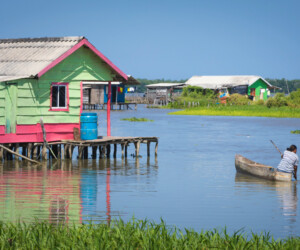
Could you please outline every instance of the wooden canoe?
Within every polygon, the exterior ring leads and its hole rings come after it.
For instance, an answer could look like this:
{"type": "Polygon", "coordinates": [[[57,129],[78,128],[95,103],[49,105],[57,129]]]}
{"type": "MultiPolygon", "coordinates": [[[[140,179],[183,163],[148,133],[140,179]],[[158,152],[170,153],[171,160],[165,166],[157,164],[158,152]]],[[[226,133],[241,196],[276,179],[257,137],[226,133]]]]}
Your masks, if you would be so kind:
{"type": "Polygon", "coordinates": [[[292,179],[292,173],[288,173],[278,172],[275,167],[274,169],[273,167],[254,162],[242,156],[237,154],[235,157],[235,165],[237,172],[248,174],[258,177],[270,180],[277,181],[291,181],[292,179]]]}

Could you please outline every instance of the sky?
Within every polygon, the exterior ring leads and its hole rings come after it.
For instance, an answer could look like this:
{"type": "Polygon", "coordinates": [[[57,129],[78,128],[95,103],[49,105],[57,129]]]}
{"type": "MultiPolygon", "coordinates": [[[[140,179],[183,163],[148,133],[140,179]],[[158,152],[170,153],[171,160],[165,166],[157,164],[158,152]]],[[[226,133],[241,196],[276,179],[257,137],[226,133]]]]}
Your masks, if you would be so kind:
{"type": "Polygon", "coordinates": [[[83,1],[57,0],[48,1],[38,0],[9,0],[1,3],[0,12],[0,38],[50,37],[65,36],[84,36],[100,51],[124,72],[138,78],[156,79],[160,78],[176,80],[187,79],[194,75],[259,75],[266,78],[300,79],[300,1],[296,0],[187,0],[183,1],[169,0],[155,0],[151,1],[141,0],[94,1],[88,0],[83,1]]]}

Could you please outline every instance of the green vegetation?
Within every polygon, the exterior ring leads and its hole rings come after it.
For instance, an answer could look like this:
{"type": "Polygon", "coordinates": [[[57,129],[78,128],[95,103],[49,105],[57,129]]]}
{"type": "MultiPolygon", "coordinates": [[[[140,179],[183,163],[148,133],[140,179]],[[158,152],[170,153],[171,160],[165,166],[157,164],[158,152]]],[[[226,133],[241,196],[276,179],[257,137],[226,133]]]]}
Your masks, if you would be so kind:
{"type": "Polygon", "coordinates": [[[154,121],[146,118],[139,118],[133,117],[131,118],[124,118],[120,120],[124,121],[137,122],[152,122],[154,121]]]}
{"type": "Polygon", "coordinates": [[[290,132],[293,134],[300,134],[300,130],[295,130],[290,132]]]}
{"type": "Polygon", "coordinates": [[[284,118],[282,117],[300,118],[300,88],[296,91],[293,91],[290,95],[286,96],[282,93],[277,93],[274,97],[270,97],[267,101],[262,100],[252,101],[245,96],[237,94],[233,94],[227,98],[227,104],[221,104],[221,101],[208,91],[208,94],[203,92],[197,96],[192,102],[190,97],[195,92],[186,90],[187,94],[183,95],[167,106],[170,108],[177,108],[181,109],[188,108],[188,109],[181,111],[171,113],[169,114],[186,115],[200,115],[223,116],[245,116],[268,117],[273,117],[284,118]],[[197,105],[190,105],[193,101],[197,105]],[[201,96],[204,96],[200,102],[201,96]]]}
{"type": "Polygon", "coordinates": [[[218,106],[202,107],[192,108],[180,111],[168,113],[174,115],[192,115],[215,116],[243,116],[266,117],[271,117],[282,118],[286,117],[295,118],[300,118],[300,109],[286,107],[270,108],[266,106],[258,105],[251,105],[235,106],[233,105],[231,106],[220,105],[218,106]]]}
{"type": "Polygon", "coordinates": [[[9,223],[0,223],[0,230],[1,234],[0,241],[0,248],[3,249],[300,249],[300,238],[298,237],[275,240],[269,233],[256,234],[252,233],[250,237],[238,231],[229,236],[226,229],[221,232],[216,230],[197,232],[186,229],[183,231],[173,227],[167,227],[163,221],[158,224],[150,222],[146,220],[135,220],[125,223],[122,220],[114,221],[109,225],[102,223],[102,224],[75,225],[71,226],[62,224],[58,225],[54,225],[46,222],[37,222],[30,224],[19,223],[15,224],[9,223]]]}

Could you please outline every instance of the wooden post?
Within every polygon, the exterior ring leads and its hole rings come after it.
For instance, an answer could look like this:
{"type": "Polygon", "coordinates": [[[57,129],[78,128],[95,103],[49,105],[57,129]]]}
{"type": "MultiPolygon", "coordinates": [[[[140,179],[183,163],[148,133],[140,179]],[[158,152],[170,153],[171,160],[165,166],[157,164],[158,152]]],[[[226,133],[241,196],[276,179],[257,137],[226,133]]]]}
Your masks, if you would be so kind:
{"type": "Polygon", "coordinates": [[[106,145],[104,145],[103,147],[102,145],[102,150],[103,158],[106,157],[106,145]]]}
{"type": "MultiPolygon", "coordinates": [[[[38,147],[40,146],[34,146],[33,149],[33,153],[32,157],[33,159],[37,159],[38,153],[37,155],[38,147]]],[[[17,151],[17,147],[16,145],[16,149],[17,151]]]]}
{"type": "MultiPolygon", "coordinates": [[[[17,144],[19,143],[15,144],[15,152],[18,153],[19,153],[19,144],[17,144]]],[[[19,160],[19,156],[18,158],[15,154],[15,159],[18,160],[19,160]]]]}
{"type": "Polygon", "coordinates": [[[121,146],[122,154],[122,158],[124,158],[124,144],[122,142],[121,146]]]}
{"type": "Polygon", "coordinates": [[[135,103],[135,110],[137,110],[137,103],[135,103]]]}
{"type": "Polygon", "coordinates": [[[78,146],[78,159],[82,159],[83,157],[83,146],[78,146]]]}
{"type": "Polygon", "coordinates": [[[65,145],[64,144],[60,144],[61,158],[63,161],[65,159],[65,155],[64,150],[65,145]]]}
{"type": "Polygon", "coordinates": [[[61,157],[61,144],[57,145],[57,153],[56,154],[58,159],[62,158],[61,157]]]}
{"type": "Polygon", "coordinates": [[[103,157],[103,150],[101,145],[99,145],[99,158],[102,159],[103,157]]]}
{"type": "Polygon", "coordinates": [[[0,148],[0,162],[2,162],[3,158],[3,148],[0,148]]]}
{"type": "Polygon", "coordinates": [[[44,145],[42,149],[42,160],[47,160],[47,148],[45,144],[44,145]]]}
{"type": "Polygon", "coordinates": [[[83,149],[84,155],[84,159],[88,159],[88,146],[84,147],[84,151],[83,149]]]}
{"type": "Polygon", "coordinates": [[[111,83],[109,80],[108,85],[108,89],[107,104],[107,136],[111,136],[111,124],[110,117],[111,101],[111,83]]]}
{"type": "Polygon", "coordinates": [[[127,142],[125,145],[125,158],[127,158],[128,144],[127,142]]]}
{"type": "Polygon", "coordinates": [[[33,145],[32,143],[28,143],[27,150],[27,157],[30,158],[31,158],[32,153],[32,149],[33,145]]]}
{"type": "Polygon", "coordinates": [[[73,160],[72,159],[73,147],[72,145],[69,145],[68,149],[69,155],[69,159],[73,160]]]}
{"type": "Polygon", "coordinates": [[[64,158],[67,159],[68,159],[68,149],[69,145],[68,144],[64,144],[64,158]]]}
{"type": "Polygon", "coordinates": [[[24,144],[22,147],[22,155],[26,156],[27,154],[26,150],[26,146],[24,144]]]}
{"type": "Polygon", "coordinates": [[[135,156],[138,157],[139,157],[140,142],[141,141],[136,141],[135,143],[134,141],[135,149],[135,156]]]}
{"type": "Polygon", "coordinates": [[[109,143],[106,147],[106,152],[107,150],[106,155],[107,153],[107,158],[110,158],[110,153],[111,147],[109,143]]]}
{"type": "Polygon", "coordinates": [[[157,140],[155,147],[155,156],[157,156],[158,146],[158,142],[157,140]]]}
{"type": "Polygon", "coordinates": [[[147,141],[147,157],[151,156],[150,155],[150,141],[147,141]]]}
{"type": "Polygon", "coordinates": [[[114,144],[114,150],[113,157],[116,158],[117,154],[117,144],[114,144]]]}
{"type": "Polygon", "coordinates": [[[97,153],[97,146],[92,146],[92,159],[96,159],[97,153]]]}

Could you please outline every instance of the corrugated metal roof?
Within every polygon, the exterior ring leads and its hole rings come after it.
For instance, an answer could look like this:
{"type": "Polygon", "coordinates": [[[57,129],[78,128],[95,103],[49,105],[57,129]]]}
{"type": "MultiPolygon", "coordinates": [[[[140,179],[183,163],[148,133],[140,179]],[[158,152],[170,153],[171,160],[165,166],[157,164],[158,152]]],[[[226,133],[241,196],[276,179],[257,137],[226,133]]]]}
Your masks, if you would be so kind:
{"type": "Polygon", "coordinates": [[[36,75],[48,65],[53,61],[59,57],[70,49],[85,37],[79,36],[77,37],[54,37],[14,39],[0,39],[0,81],[5,81],[23,78],[32,77],[36,75]]]}
{"type": "Polygon", "coordinates": [[[186,83],[187,85],[196,86],[203,87],[201,88],[218,89],[228,87],[232,87],[245,85],[249,86],[251,85],[259,79],[261,79],[271,88],[273,88],[273,86],[263,78],[259,76],[247,75],[242,75],[238,76],[194,76],[189,79],[186,83]]]}
{"type": "Polygon", "coordinates": [[[156,84],[152,84],[146,85],[147,88],[151,88],[166,87],[174,87],[184,85],[184,83],[154,83],[156,84]]]}

